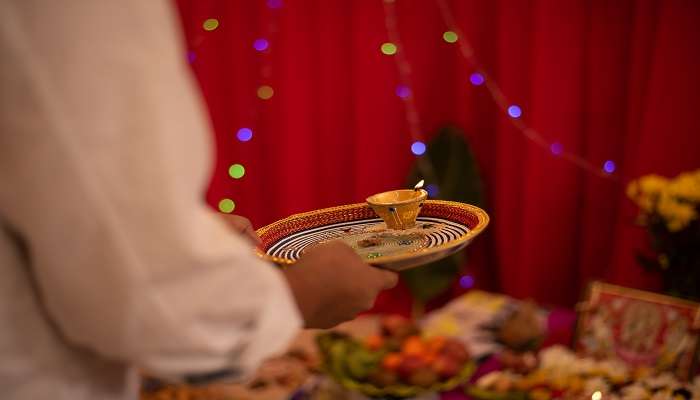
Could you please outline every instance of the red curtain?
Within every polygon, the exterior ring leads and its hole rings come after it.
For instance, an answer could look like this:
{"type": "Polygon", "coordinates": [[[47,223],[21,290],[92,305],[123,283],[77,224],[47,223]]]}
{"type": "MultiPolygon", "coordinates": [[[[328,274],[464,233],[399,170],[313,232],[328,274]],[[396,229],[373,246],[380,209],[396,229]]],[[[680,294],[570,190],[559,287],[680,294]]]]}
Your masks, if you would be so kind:
{"type": "MultiPolygon", "coordinates": [[[[492,225],[470,250],[469,273],[475,276],[477,286],[556,305],[573,305],[587,281],[595,278],[642,288],[656,288],[657,278],[634,264],[634,251],[644,247],[645,233],[632,224],[636,210],[624,196],[624,185],[632,178],[651,172],[669,175],[700,166],[699,108],[700,78],[700,2],[692,0],[500,1],[448,1],[460,28],[475,48],[476,56],[511,101],[523,109],[522,119],[551,141],[597,165],[613,159],[619,180],[603,179],[578,168],[527,140],[496,106],[484,86],[471,86],[468,78],[473,71],[454,45],[441,40],[446,28],[435,1],[427,0],[395,0],[404,53],[410,64],[413,93],[426,137],[449,122],[464,130],[475,151],[484,180],[492,225]]],[[[237,213],[250,217],[257,227],[293,213],[363,200],[369,194],[402,186],[413,158],[403,102],[394,92],[400,79],[393,58],[378,51],[387,38],[382,0],[334,1],[320,0],[248,1],[178,0],[190,59],[210,110],[219,152],[208,200],[214,207],[222,197],[234,199],[237,213]],[[236,162],[245,166],[245,176],[237,181],[228,176],[228,167],[236,162]],[[273,87],[273,98],[260,100],[255,91],[262,84],[273,87]],[[252,140],[240,143],[235,133],[244,126],[253,130],[252,140]],[[269,48],[261,53],[252,46],[259,37],[269,41],[269,48]],[[216,30],[203,30],[203,21],[215,17],[220,24],[216,30]]],[[[406,290],[401,287],[381,297],[378,308],[407,312],[406,290]]]]}

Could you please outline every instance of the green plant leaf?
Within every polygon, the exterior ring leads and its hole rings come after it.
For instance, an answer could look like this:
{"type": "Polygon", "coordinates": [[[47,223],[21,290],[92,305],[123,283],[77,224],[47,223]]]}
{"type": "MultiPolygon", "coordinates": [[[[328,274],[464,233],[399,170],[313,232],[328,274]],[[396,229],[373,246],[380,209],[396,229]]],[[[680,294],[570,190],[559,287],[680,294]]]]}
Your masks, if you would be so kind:
{"type": "MultiPolygon", "coordinates": [[[[439,130],[432,140],[427,143],[426,155],[416,160],[407,181],[407,186],[411,187],[421,179],[426,179],[426,185],[436,185],[438,193],[430,198],[457,201],[482,206],[484,202],[482,184],[475,158],[463,132],[453,126],[447,126],[439,130]]],[[[465,259],[462,252],[451,257],[417,268],[405,271],[401,274],[404,281],[416,300],[425,303],[438,296],[450,287],[456,278],[465,259]]]]}

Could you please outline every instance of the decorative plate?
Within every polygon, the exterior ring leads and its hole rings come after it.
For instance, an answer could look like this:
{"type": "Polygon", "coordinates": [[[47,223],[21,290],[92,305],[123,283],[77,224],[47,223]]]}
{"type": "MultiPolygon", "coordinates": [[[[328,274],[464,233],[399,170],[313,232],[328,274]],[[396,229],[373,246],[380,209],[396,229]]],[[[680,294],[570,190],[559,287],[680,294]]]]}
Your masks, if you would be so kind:
{"type": "Polygon", "coordinates": [[[489,217],[482,209],[471,205],[456,202],[436,200],[426,200],[414,227],[403,230],[388,229],[385,224],[366,203],[360,203],[330,208],[294,215],[261,228],[257,232],[263,241],[257,253],[262,257],[280,265],[289,265],[295,263],[312,246],[332,240],[342,240],[356,250],[368,263],[385,268],[398,271],[426,264],[448,256],[464,248],[488,225],[489,217]]]}

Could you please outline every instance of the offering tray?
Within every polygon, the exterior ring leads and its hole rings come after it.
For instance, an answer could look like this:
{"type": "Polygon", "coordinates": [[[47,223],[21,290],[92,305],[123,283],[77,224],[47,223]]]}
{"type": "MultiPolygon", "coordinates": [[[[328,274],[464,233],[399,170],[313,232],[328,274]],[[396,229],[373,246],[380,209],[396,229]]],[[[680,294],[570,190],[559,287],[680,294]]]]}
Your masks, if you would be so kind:
{"type": "Polygon", "coordinates": [[[291,216],[261,228],[257,232],[263,242],[257,250],[259,256],[282,266],[294,264],[306,251],[315,245],[334,240],[341,240],[348,244],[364,259],[370,264],[387,269],[398,271],[420,266],[454,254],[465,247],[487,227],[489,218],[486,212],[479,208],[465,203],[437,200],[426,200],[420,204],[420,213],[412,227],[404,229],[392,229],[365,203],[360,203],[318,210],[291,216]]]}

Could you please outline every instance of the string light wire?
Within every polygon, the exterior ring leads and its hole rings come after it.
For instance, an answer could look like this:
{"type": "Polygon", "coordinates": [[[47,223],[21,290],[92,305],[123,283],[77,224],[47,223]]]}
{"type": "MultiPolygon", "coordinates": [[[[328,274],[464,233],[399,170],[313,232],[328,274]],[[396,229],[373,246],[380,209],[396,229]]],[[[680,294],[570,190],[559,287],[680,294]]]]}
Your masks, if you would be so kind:
{"type": "MultiPolygon", "coordinates": [[[[435,0],[439,8],[443,21],[449,30],[456,33],[458,38],[456,42],[461,55],[472,68],[483,77],[483,82],[497,106],[509,117],[510,123],[529,140],[540,147],[551,151],[552,146],[556,144],[557,152],[551,152],[556,156],[573,164],[601,178],[617,180],[620,178],[610,172],[611,168],[600,168],[578,155],[564,150],[559,142],[550,142],[536,130],[525,123],[519,116],[515,118],[508,108],[514,106],[508,100],[498,84],[489,75],[477,60],[473,47],[459,26],[446,0],[435,0]]],[[[609,166],[612,161],[608,160],[604,165],[609,166]]]]}
{"type": "Polygon", "coordinates": [[[399,76],[400,87],[409,89],[403,91],[406,95],[398,95],[403,101],[410,136],[412,140],[411,149],[414,154],[418,156],[417,161],[417,166],[420,174],[429,182],[439,183],[434,170],[433,165],[427,152],[425,152],[425,139],[422,131],[420,118],[415,101],[413,87],[411,83],[411,70],[401,38],[398,27],[396,10],[394,1],[388,0],[384,0],[383,4],[383,8],[385,19],[385,26],[390,42],[394,44],[397,50],[394,54],[390,55],[394,60],[399,76]]]}
{"type": "MultiPolygon", "coordinates": [[[[602,167],[598,167],[579,155],[566,151],[560,143],[547,140],[543,135],[526,123],[522,117],[522,109],[517,105],[510,102],[498,84],[481,65],[477,59],[473,47],[457,23],[446,0],[435,0],[443,20],[448,30],[443,36],[446,42],[457,45],[461,55],[474,71],[469,80],[476,86],[485,86],[496,104],[508,118],[511,124],[527,139],[536,145],[549,151],[555,156],[571,163],[601,178],[612,180],[619,180],[618,176],[614,174],[615,164],[612,160],[606,160],[602,167]],[[449,37],[445,38],[446,33],[450,33],[449,37]]],[[[404,100],[405,112],[411,137],[414,142],[422,140],[419,115],[416,105],[411,83],[410,74],[411,69],[405,53],[398,28],[395,0],[383,0],[383,6],[387,33],[390,41],[395,44],[398,50],[393,56],[399,73],[399,79],[402,87],[408,88],[410,95],[406,96],[399,96],[404,100]]],[[[432,165],[426,155],[419,159],[419,167],[428,179],[434,176],[432,165]]]]}

